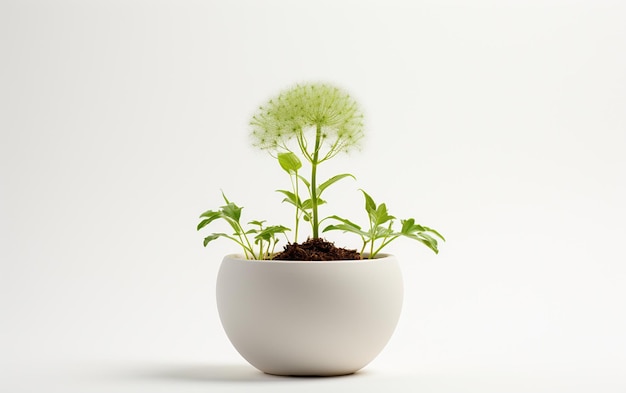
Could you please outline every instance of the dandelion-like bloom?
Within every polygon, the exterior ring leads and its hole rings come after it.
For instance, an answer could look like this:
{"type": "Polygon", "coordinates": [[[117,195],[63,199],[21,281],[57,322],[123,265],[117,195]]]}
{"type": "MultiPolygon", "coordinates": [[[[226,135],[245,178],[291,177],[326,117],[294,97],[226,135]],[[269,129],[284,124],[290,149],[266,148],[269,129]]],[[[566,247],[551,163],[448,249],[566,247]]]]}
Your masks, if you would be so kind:
{"type": "Polygon", "coordinates": [[[338,153],[348,151],[352,148],[357,147],[363,136],[363,115],[356,102],[350,95],[338,88],[327,84],[312,83],[300,85],[283,92],[258,109],[250,123],[252,130],[251,135],[254,146],[271,152],[282,151],[291,151],[290,145],[295,141],[306,158],[310,161],[314,160],[320,163],[334,156],[338,153]],[[327,150],[322,151],[322,146],[326,146],[327,150]]]}

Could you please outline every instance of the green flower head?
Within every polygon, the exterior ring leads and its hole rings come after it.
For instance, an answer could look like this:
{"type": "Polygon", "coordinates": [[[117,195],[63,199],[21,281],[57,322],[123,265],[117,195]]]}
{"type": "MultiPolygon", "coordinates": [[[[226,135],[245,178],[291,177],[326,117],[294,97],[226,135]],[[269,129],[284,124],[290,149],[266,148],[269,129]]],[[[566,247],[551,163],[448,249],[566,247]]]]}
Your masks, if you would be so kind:
{"type": "Polygon", "coordinates": [[[259,108],[250,123],[252,130],[251,135],[254,146],[271,152],[282,151],[291,151],[289,145],[295,141],[305,156],[309,158],[316,153],[314,146],[318,149],[317,153],[321,155],[321,161],[332,157],[338,153],[358,146],[363,136],[363,115],[356,102],[351,96],[339,88],[326,84],[313,83],[299,85],[278,95],[259,108]],[[327,151],[321,152],[321,146],[326,146],[327,151]],[[306,137],[319,139],[315,143],[306,137]]]}

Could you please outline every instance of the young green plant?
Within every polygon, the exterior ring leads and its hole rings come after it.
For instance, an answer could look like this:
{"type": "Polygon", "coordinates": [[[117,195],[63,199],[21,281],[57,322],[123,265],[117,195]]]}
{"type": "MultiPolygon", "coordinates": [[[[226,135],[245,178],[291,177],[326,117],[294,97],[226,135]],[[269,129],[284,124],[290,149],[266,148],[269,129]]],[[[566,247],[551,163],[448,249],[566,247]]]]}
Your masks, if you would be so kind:
{"type": "MultiPolygon", "coordinates": [[[[277,157],[280,165],[290,176],[292,190],[276,190],[285,196],[283,202],[289,203],[295,207],[295,217],[294,242],[297,242],[299,230],[299,224],[301,219],[311,224],[312,232],[315,233],[315,225],[319,225],[322,220],[315,224],[316,220],[314,217],[314,207],[311,183],[306,179],[297,173],[302,166],[302,164],[298,157],[292,152],[286,153],[278,153],[277,157]],[[299,182],[304,184],[308,193],[308,198],[303,200],[300,194],[299,182]]],[[[346,177],[355,177],[350,174],[341,174],[332,177],[316,187],[317,191],[316,195],[317,207],[327,202],[321,198],[322,194],[329,186],[346,177]]]]}
{"type": "Polygon", "coordinates": [[[320,219],[318,207],[325,203],[321,196],[323,191],[338,180],[354,176],[346,173],[334,176],[318,185],[318,166],[342,152],[346,152],[358,146],[363,134],[363,116],[355,100],[343,91],[330,85],[313,83],[297,86],[280,94],[261,107],[251,120],[253,144],[258,148],[269,151],[271,155],[277,158],[281,166],[291,176],[292,190],[277,190],[286,196],[285,200],[296,208],[296,234],[300,219],[310,222],[313,238],[319,238],[319,227],[320,219]],[[307,179],[299,173],[303,161],[310,163],[310,175],[307,179]],[[299,182],[304,185],[308,193],[307,199],[303,200],[299,192],[299,182]]]}
{"type": "Polygon", "coordinates": [[[290,230],[282,225],[264,226],[264,221],[253,220],[248,223],[254,228],[248,230],[244,229],[240,222],[241,214],[243,208],[228,200],[228,198],[222,193],[226,205],[220,207],[219,210],[208,210],[200,215],[201,220],[197,227],[197,231],[218,220],[223,220],[227,222],[233,230],[234,234],[218,233],[213,233],[203,239],[205,248],[208,243],[221,237],[229,239],[238,244],[242,249],[247,259],[269,259],[274,252],[276,244],[278,243],[277,235],[290,230]],[[253,236],[253,243],[249,238],[253,236]]]}
{"type": "Polygon", "coordinates": [[[369,194],[362,190],[365,200],[365,209],[368,215],[369,221],[369,228],[365,231],[358,225],[344,218],[335,215],[328,217],[339,222],[338,224],[326,226],[324,232],[335,230],[357,234],[362,239],[362,247],[360,253],[362,254],[368,251],[371,259],[375,258],[379,252],[391,242],[403,236],[417,241],[425,245],[437,254],[438,252],[438,243],[435,237],[445,241],[445,239],[440,233],[433,229],[415,223],[413,218],[401,220],[401,230],[396,232],[393,228],[395,217],[389,214],[388,210],[385,203],[377,205],[369,194]]]}
{"type": "MultiPolygon", "coordinates": [[[[319,207],[327,202],[322,197],[325,190],[338,181],[348,177],[356,179],[351,173],[341,173],[320,182],[319,166],[342,152],[349,152],[353,149],[358,148],[363,137],[363,116],[355,100],[343,90],[327,84],[311,83],[296,86],[281,93],[259,108],[250,121],[253,146],[267,151],[277,160],[280,166],[290,176],[291,190],[275,190],[284,196],[283,201],[295,207],[294,244],[298,241],[302,221],[309,222],[313,239],[320,239],[320,223],[331,218],[338,223],[326,227],[323,232],[337,230],[357,234],[363,242],[361,253],[368,253],[370,258],[374,258],[390,243],[400,237],[407,237],[422,243],[438,254],[437,238],[445,240],[436,230],[417,224],[413,218],[400,220],[401,229],[394,229],[395,217],[390,215],[384,202],[378,206],[364,190],[365,207],[369,220],[369,228],[363,229],[349,220],[336,215],[320,218],[319,207]]],[[[213,233],[204,239],[204,245],[220,237],[225,237],[237,243],[243,249],[246,259],[271,259],[278,241],[277,236],[291,230],[281,225],[264,226],[264,221],[252,221],[247,224],[253,229],[245,229],[240,222],[242,208],[231,202],[222,194],[226,204],[216,211],[210,210],[201,215],[201,222],[197,225],[199,230],[219,219],[227,222],[233,230],[233,234],[213,233]]]]}

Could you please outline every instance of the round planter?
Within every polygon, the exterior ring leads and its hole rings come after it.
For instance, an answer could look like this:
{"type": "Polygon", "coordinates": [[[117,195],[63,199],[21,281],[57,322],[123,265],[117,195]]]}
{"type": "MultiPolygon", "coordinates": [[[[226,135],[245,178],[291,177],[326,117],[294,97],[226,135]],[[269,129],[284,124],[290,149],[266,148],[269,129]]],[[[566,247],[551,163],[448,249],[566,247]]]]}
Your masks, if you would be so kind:
{"type": "Polygon", "coordinates": [[[386,255],[370,260],[348,261],[270,261],[248,260],[239,255],[228,255],[222,261],[217,280],[217,305],[222,324],[229,339],[238,352],[252,365],[265,373],[281,375],[307,375],[328,376],[354,373],[372,361],[386,345],[396,326],[400,315],[403,297],[403,282],[398,262],[394,256],[386,255]]]}

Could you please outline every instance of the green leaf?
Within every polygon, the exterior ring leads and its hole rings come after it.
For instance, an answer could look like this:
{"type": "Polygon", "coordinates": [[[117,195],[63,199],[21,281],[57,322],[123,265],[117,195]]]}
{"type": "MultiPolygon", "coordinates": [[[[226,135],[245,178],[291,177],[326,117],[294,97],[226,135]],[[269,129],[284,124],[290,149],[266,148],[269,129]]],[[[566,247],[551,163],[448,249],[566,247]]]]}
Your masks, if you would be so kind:
{"type": "Polygon", "coordinates": [[[431,248],[437,255],[438,253],[438,244],[436,240],[432,237],[431,236],[424,233],[420,233],[419,237],[421,238],[422,243],[426,244],[429,248],[431,248]]]}
{"type": "Polygon", "coordinates": [[[305,185],[309,190],[310,188],[310,183],[306,178],[301,175],[298,175],[298,177],[305,185]]]}
{"type": "Polygon", "coordinates": [[[377,208],[375,212],[375,221],[377,225],[379,225],[389,221],[395,219],[395,217],[388,214],[388,211],[385,203],[381,203],[377,208]]]}
{"type": "Polygon", "coordinates": [[[347,219],[340,217],[336,215],[333,215],[326,218],[330,219],[334,219],[339,221],[347,225],[349,225],[355,228],[360,230],[361,228],[360,226],[354,223],[347,219]]]}
{"type": "Polygon", "coordinates": [[[401,220],[402,226],[401,233],[404,234],[410,234],[418,232],[422,232],[426,230],[422,225],[416,224],[414,219],[410,218],[411,219],[401,220]]]}
{"type": "Polygon", "coordinates": [[[279,192],[285,195],[287,198],[284,199],[283,202],[287,202],[297,207],[299,206],[299,199],[293,192],[285,190],[276,190],[276,192],[279,192]]]}
{"type": "Polygon", "coordinates": [[[439,237],[441,240],[445,241],[445,239],[440,233],[433,229],[422,225],[416,224],[414,219],[410,218],[411,219],[401,220],[402,226],[401,234],[405,235],[412,234],[416,234],[414,233],[420,234],[424,232],[429,232],[439,237]]]}
{"type": "Polygon", "coordinates": [[[349,174],[345,173],[347,174],[342,174],[334,176],[322,183],[318,188],[318,193],[317,191],[318,196],[322,194],[323,191],[331,185],[340,180],[347,177],[350,177],[356,180],[356,178],[351,174],[349,174]]]}
{"type": "Polygon", "coordinates": [[[209,210],[203,213],[199,216],[200,218],[205,217],[209,218],[215,215],[219,216],[221,213],[217,211],[209,210]]]}
{"type": "Polygon", "coordinates": [[[291,229],[281,225],[273,225],[275,226],[270,226],[265,229],[265,230],[275,234],[282,233],[284,233],[291,230],[291,229]]]}
{"type": "Polygon", "coordinates": [[[411,218],[407,219],[405,219],[401,220],[401,226],[402,224],[401,233],[403,234],[407,234],[412,232],[411,229],[413,227],[415,220],[411,218]]]}
{"type": "Polygon", "coordinates": [[[382,226],[378,226],[373,229],[373,233],[371,233],[371,238],[376,239],[384,238],[386,237],[390,237],[394,235],[394,233],[390,226],[386,227],[382,226]]]}
{"type": "MultiPolygon", "coordinates": [[[[312,209],[313,204],[312,203],[312,199],[306,199],[302,204],[301,209],[305,210],[309,210],[312,209]]],[[[319,198],[317,198],[317,202],[318,206],[322,205],[326,203],[326,201],[319,198]]]]}
{"type": "Polygon", "coordinates": [[[375,214],[376,210],[376,205],[374,201],[369,194],[368,195],[365,191],[361,189],[362,193],[364,194],[365,202],[365,208],[367,212],[371,215],[371,214],[375,214]]]}
{"type": "Polygon", "coordinates": [[[348,232],[357,234],[363,237],[368,237],[368,233],[361,230],[361,227],[347,219],[334,215],[326,218],[334,219],[341,222],[341,224],[329,225],[321,232],[325,232],[335,230],[340,230],[344,232],[348,232]]]}
{"type": "Polygon", "coordinates": [[[346,224],[337,224],[335,225],[330,225],[325,228],[322,232],[325,232],[335,230],[340,230],[344,232],[348,232],[357,234],[363,237],[368,237],[369,234],[353,226],[346,224]]]}
{"type": "Polygon", "coordinates": [[[423,233],[413,234],[407,234],[409,235],[403,234],[407,237],[418,241],[422,243],[428,247],[437,254],[438,254],[438,244],[436,240],[432,237],[422,232],[423,233]]]}
{"type": "Polygon", "coordinates": [[[377,207],[374,201],[371,196],[361,189],[365,199],[365,208],[368,214],[370,222],[373,226],[377,226],[394,219],[396,217],[389,215],[385,202],[377,207]]]}
{"type": "Polygon", "coordinates": [[[285,198],[280,202],[284,203],[285,203],[285,202],[295,206],[297,207],[292,201],[287,198],[285,198]]]}
{"type": "Polygon", "coordinates": [[[445,239],[440,233],[433,229],[428,227],[423,227],[425,231],[426,231],[430,232],[434,234],[440,238],[444,241],[446,241],[445,239]]]}
{"type": "Polygon", "coordinates": [[[300,159],[292,152],[285,153],[278,153],[277,159],[280,165],[284,170],[290,174],[295,174],[302,166],[300,159]]]}
{"type": "Polygon", "coordinates": [[[241,212],[243,208],[236,205],[232,202],[231,202],[226,205],[221,207],[221,210],[224,216],[229,218],[235,221],[235,222],[239,222],[240,216],[241,216],[241,212]]]}
{"type": "Polygon", "coordinates": [[[233,238],[228,235],[223,233],[214,233],[204,238],[204,242],[203,243],[205,247],[206,247],[208,243],[219,238],[220,237],[225,237],[231,239],[233,238]]]}
{"type": "Polygon", "coordinates": [[[223,191],[222,189],[221,192],[223,198],[225,202],[225,203],[229,204],[230,202],[227,198],[224,192],[223,191]]]}
{"type": "Polygon", "coordinates": [[[198,230],[199,230],[206,226],[217,219],[221,218],[221,213],[217,212],[213,212],[213,213],[217,213],[212,215],[211,215],[207,218],[203,220],[198,224],[197,229],[198,230]]]}
{"type": "Polygon", "coordinates": [[[254,220],[247,223],[251,225],[255,225],[261,227],[262,227],[264,222],[266,222],[266,220],[258,221],[259,220],[254,220]]]}
{"type": "Polygon", "coordinates": [[[243,208],[238,206],[234,203],[229,201],[222,190],[222,195],[224,200],[226,201],[227,205],[220,207],[221,217],[225,219],[233,229],[237,235],[240,233],[240,226],[239,221],[241,214],[243,208]]]}
{"type": "Polygon", "coordinates": [[[270,226],[264,229],[258,233],[255,237],[256,241],[255,242],[260,240],[267,241],[274,239],[275,235],[281,233],[285,233],[286,231],[290,231],[290,229],[281,225],[277,225],[275,226],[270,226]]]}

